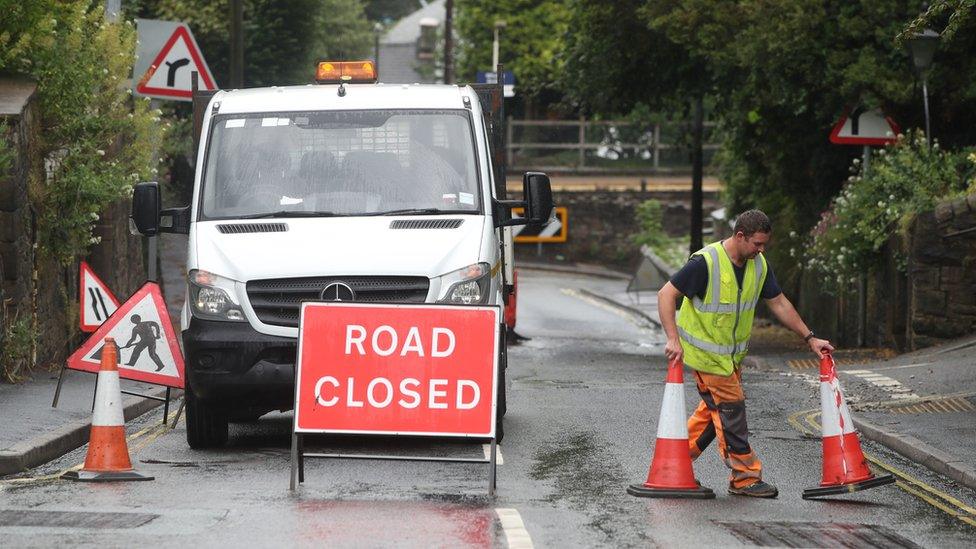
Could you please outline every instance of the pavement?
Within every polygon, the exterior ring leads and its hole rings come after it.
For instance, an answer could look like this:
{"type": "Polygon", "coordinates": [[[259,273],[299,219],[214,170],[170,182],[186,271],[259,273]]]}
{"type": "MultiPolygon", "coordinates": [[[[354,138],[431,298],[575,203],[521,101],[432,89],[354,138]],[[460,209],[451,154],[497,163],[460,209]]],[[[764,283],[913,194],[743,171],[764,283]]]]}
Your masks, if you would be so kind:
{"type": "MultiPolygon", "coordinates": [[[[836,354],[839,376],[860,433],[864,436],[969,488],[976,490],[976,355],[976,335],[942,345],[896,356],[885,350],[839,350],[836,354]]],[[[94,377],[86,373],[67,371],[58,408],[50,407],[57,383],[57,372],[36,371],[30,381],[16,385],[0,385],[0,417],[5,418],[0,433],[0,476],[15,474],[55,458],[87,443],[94,377]]],[[[616,310],[650,326],[659,326],[656,292],[627,293],[626,285],[629,275],[593,265],[521,263],[519,269],[583,274],[606,279],[596,290],[581,291],[580,297],[616,310]]],[[[763,370],[778,370],[782,375],[799,377],[811,383],[810,411],[816,411],[817,362],[797,339],[780,327],[759,322],[754,332],[752,350],[745,367],[763,370]]],[[[124,400],[127,421],[160,405],[158,401],[128,396],[124,400]]],[[[167,299],[182,300],[184,288],[178,285],[183,273],[163,271],[163,278],[171,280],[167,299]]],[[[166,389],[123,380],[123,390],[162,396],[166,389]]],[[[178,255],[181,241],[162,246],[162,254],[178,255]]]]}

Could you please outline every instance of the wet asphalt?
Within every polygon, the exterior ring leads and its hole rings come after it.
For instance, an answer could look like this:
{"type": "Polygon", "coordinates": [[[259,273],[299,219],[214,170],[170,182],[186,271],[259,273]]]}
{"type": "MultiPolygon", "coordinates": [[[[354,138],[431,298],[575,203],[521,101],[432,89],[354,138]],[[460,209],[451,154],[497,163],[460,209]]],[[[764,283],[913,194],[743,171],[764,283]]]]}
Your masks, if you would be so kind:
{"type": "MultiPolygon", "coordinates": [[[[154,481],[118,484],[83,484],[44,477],[84,461],[84,447],[21,478],[0,481],[0,544],[6,547],[97,546],[179,546],[478,547],[692,547],[703,546],[972,547],[976,529],[895,484],[822,501],[801,500],[801,491],[820,482],[820,440],[803,435],[787,419],[819,406],[814,385],[774,368],[745,372],[751,442],[764,464],[765,478],[781,489],[777,500],[745,499],[726,495],[727,471],[712,448],[695,464],[696,476],[718,494],[715,500],[639,499],[626,494],[626,486],[646,479],[665,379],[662,333],[580,291],[613,296],[627,282],[536,271],[522,271],[517,332],[528,339],[510,349],[508,410],[496,498],[487,497],[488,466],[478,464],[307,459],[305,481],[294,494],[289,491],[290,414],[271,414],[254,423],[232,425],[228,448],[197,452],[187,447],[182,422],[173,430],[158,428],[159,410],[129,423],[131,454],[138,470],[156,477],[154,481]]],[[[306,450],[481,457],[485,452],[480,442],[347,437],[310,439],[306,450]]],[[[867,441],[863,448],[916,480],[975,508],[974,494],[867,441]]],[[[686,408],[698,404],[693,387],[686,382],[686,408]]]]}

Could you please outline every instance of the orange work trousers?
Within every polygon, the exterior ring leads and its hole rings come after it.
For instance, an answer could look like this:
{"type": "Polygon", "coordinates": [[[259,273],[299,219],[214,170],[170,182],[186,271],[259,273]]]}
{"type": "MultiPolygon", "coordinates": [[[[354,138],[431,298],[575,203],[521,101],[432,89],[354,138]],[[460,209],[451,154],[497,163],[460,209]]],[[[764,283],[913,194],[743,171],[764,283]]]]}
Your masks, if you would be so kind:
{"type": "Polygon", "coordinates": [[[741,384],[741,369],[736,369],[732,375],[724,376],[694,371],[698,390],[702,401],[688,420],[690,454],[693,460],[699,457],[712,441],[717,437],[719,445],[718,450],[723,460],[730,469],[730,485],[739,489],[761,481],[762,464],[749,445],[744,393],[741,384]]]}

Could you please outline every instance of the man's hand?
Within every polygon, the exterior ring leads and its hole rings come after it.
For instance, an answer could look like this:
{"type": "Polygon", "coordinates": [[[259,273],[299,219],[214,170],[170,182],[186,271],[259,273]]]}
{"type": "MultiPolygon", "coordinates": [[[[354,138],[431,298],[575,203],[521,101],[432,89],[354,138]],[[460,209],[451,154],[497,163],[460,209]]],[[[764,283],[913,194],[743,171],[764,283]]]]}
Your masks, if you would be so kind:
{"type": "Polygon", "coordinates": [[[834,347],[830,344],[828,340],[813,337],[808,340],[808,344],[811,350],[816,354],[818,358],[822,357],[824,351],[833,351],[834,347]]]}
{"type": "Polygon", "coordinates": [[[669,363],[676,361],[683,361],[683,350],[679,339],[675,338],[673,339],[669,338],[666,343],[665,348],[665,354],[669,363]]]}

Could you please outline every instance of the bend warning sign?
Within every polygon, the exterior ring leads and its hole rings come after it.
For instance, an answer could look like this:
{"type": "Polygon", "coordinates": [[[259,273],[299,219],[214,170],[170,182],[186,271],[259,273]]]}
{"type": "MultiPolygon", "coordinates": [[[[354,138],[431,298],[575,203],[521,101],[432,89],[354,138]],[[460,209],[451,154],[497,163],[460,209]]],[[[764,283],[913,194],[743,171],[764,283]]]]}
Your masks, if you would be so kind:
{"type": "Polygon", "coordinates": [[[148,20],[138,20],[140,42],[138,56],[133,74],[136,76],[135,92],[140,95],[162,99],[192,101],[191,73],[195,71],[199,74],[198,85],[200,89],[212,90],[216,88],[212,74],[188,26],[182,23],[148,20]]]}
{"type": "Polygon", "coordinates": [[[87,332],[94,332],[103,323],[119,308],[119,302],[115,296],[85,261],[80,262],[79,285],[80,310],[79,314],[80,330],[87,332]]]}
{"type": "Polygon", "coordinates": [[[119,375],[123,378],[177,388],[184,388],[184,363],[182,354],[159,287],[156,283],[148,282],[116,310],[81,347],[68,358],[67,368],[98,373],[105,338],[110,337],[114,339],[119,349],[119,375]]]}
{"type": "Polygon", "coordinates": [[[296,378],[295,433],[321,432],[493,437],[495,425],[495,397],[500,315],[497,307],[414,305],[378,305],[331,302],[309,302],[302,306],[296,378]]]}
{"type": "Polygon", "coordinates": [[[852,110],[845,112],[834,126],[829,137],[830,142],[837,144],[881,146],[895,142],[900,129],[893,119],[887,116],[879,109],[870,110],[863,107],[858,107],[852,110]]]}

